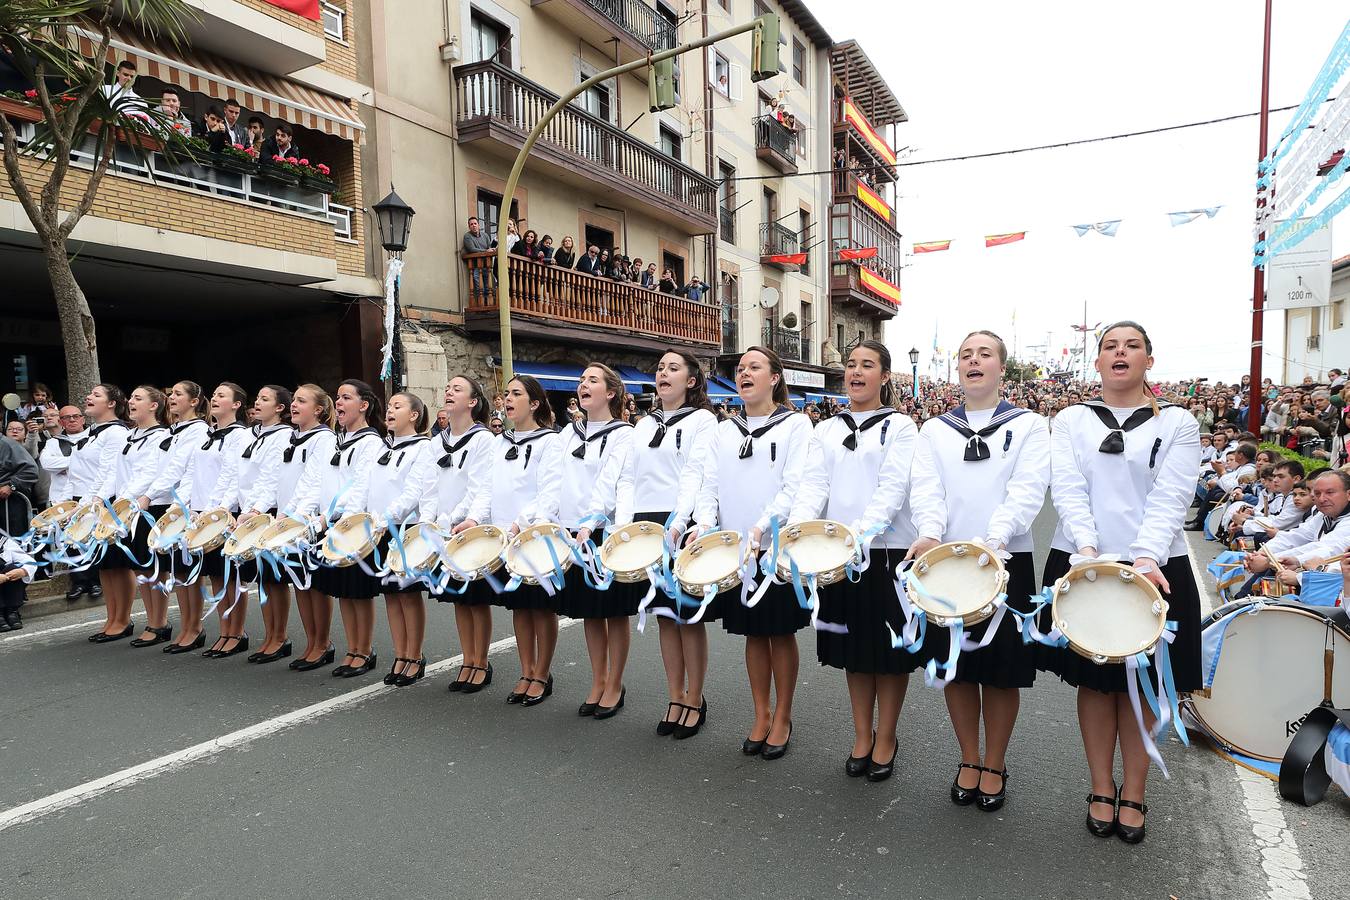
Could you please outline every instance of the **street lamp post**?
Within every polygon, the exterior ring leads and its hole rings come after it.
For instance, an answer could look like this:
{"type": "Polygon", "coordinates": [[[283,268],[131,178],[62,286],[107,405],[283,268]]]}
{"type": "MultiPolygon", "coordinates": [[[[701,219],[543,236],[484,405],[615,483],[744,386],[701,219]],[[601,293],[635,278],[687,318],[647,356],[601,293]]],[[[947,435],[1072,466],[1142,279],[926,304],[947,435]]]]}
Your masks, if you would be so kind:
{"type": "Polygon", "coordinates": [[[402,254],[407,249],[414,210],[399,197],[391,185],[390,193],[372,207],[381,238],[381,244],[388,257],[388,273],[386,281],[386,298],[385,321],[386,339],[381,379],[388,381],[393,391],[406,386],[400,330],[399,285],[403,265],[402,254]]]}
{"type": "Polygon", "coordinates": [[[916,400],[920,397],[917,369],[918,361],[920,353],[916,348],[912,348],[908,354],[912,368],[912,385],[913,395],[916,400]]]}

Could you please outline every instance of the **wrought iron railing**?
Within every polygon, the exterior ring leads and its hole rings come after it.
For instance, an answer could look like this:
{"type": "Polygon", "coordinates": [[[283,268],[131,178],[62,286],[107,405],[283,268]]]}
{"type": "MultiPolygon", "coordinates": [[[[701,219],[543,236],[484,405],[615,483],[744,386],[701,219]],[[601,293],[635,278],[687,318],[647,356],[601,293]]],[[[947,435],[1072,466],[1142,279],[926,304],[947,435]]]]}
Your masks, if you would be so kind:
{"type": "Polygon", "coordinates": [[[792,331],[777,326],[771,323],[765,323],[761,330],[761,343],[774,350],[784,359],[796,361],[808,361],[803,358],[801,333],[792,331]]]}
{"type": "Polygon", "coordinates": [[[777,222],[760,223],[760,236],[761,256],[769,256],[787,254],[794,254],[799,252],[799,235],[789,227],[777,222]]]}
{"type": "Polygon", "coordinates": [[[586,4],[612,22],[647,48],[653,50],[663,50],[675,47],[676,30],[674,25],[659,15],[654,7],[639,0],[583,0],[586,4]]]}
{"type": "Polygon", "coordinates": [[[756,149],[767,148],[771,149],[785,160],[795,164],[796,157],[797,137],[795,131],[786,127],[773,116],[765,115],[755,119],[756,149]]]}

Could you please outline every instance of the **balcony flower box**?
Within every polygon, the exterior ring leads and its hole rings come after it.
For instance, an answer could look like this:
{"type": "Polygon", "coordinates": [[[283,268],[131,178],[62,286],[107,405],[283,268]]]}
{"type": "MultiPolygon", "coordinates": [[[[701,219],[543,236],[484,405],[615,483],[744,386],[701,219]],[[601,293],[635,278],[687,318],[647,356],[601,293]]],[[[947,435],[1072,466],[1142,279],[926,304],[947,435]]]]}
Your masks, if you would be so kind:
{"type": "Polygon", "coordinates": [[[331,195],[335,192],[337,187],[336,183],[331,177],[331,170],[325,164],[310,165],[308,160],[301,159],[300,166],[303,170],[301,185],[305,189],[327,195],[331,195]]]}
{"type": "Polygon", "coordinates": [[[253,175],[258,173],[260,167],[257,151],[250,147],[245,147],[240,144],[224,146],[213,158],[213,163],[218,169],[243,175],[253,175]]]}
{"type": "Polygon", "coordinates": [[[303,174],[298,165],[298,161],[295,157],[284,158],[275,155],[271,160],[265,160],[261,162],[259,173],[261,177],[279,184],[290,186],[298,186],[302,180],[303,174]]]}

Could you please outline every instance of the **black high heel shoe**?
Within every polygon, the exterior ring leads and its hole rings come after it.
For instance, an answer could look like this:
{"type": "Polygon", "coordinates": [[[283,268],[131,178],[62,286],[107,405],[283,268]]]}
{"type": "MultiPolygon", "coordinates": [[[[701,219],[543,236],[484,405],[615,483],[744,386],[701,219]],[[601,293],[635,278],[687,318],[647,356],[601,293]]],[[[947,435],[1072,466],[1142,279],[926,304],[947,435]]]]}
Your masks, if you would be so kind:
{"type": "MultiPolygon", "coordinates": [[[[867,753],[860,757],[849,756],[846,760],[844,769],[847,776],[853,778],[860,777],[867,774],[870,763],[871,749],[867,753]]],[[[873,732],[872,738],[873,746],[875,746],[875,732],[873,732]]]]}
{"type": "Polygon", "coordinates": [[[761,754],[765,746],[767,739],[767,730],[765,737],[757,740],[748,737],[743,741],[742,748],[742,753],[748,756],[753,756],[761,754]]]}
{"type": "Polygon", "coordinates": [[[953,803],[960,806],[967,806],[973,803],[978,795],[978,780],[976,785],[970,788],[962,787],[959,783],[961,769],[970,769],[981,771],[981,766],[962,762],[958,766],[958,773],[951,786],[950,796],[953,803]]]}
{"type": "Polygon", "coordinates": [[[599,707],[599,700],[594,702],[586,701],[579,705],[577,713],[579,717],[591,717],[595,715],[596,711],[599,707]]]}
{"type": "Polygon", "coordinates": [[[707,714],[707,703],[705,695],[702,701],[700,707],[696,708],[684,705],[686,712],[676,726],[674,732],[674,739],[683,741],[696,735],[705,723],[707,714]],[[686,725],[685,720],[689,714],[697,711],[699,717],[697,722],[693,725],[686,725]]]}
{"type": "Polygon", "coordinates": [[[411,659],[405,660],[409,665],[405,666],[403,672],[398,675],[393,683],[397,686],[408,686],[412,685],[424,677],[426,665],[426,657],[421,657],[417,659],[411,659]],[[416,674],[410,674],[410,670],[415,666],[416,668],[416,674]]]}
{"type": "Polygon", "coordinates": [[[461,665],[454,680],[448,686],[448,690],[452,692],[460,692],[467,682],[467,678],[460,678],[469,670],[476,667],[461,665]]]}
{"type": "Polygon", "coordinates": [[[1006,798],[1006,790],[1008,775],[1006,768],[1000,771],[984,767],[983,772],[1000,775],[1002,781],[999,791],[993,794],[987,793],[977,788],[978,795],[975,803],[979,809],[986,812],[996,811],[1004,805],[1006,798]]]}
{"type": "Polygon", "coordinates": [[[177,643],[170,643],[162,652],[170,654],[180,654],[190,652],[205,646],[205,637],[204,633],[199,633],[197,637],[189,644],[185,645],[177,643]]]}
{"type": "MultiPolygon", "coordinates": [[[[524,690],[520,691],[512,690],[505,699],[508,704],[520,704],[526,694],[524,690]]],[[[522,674],[517,680],[517,684],[522,681],[526,682],[526,690],[528,690],[528,683],[532,680],[522,674]]]]}
{"type": "Polygon", "coordinates": [[[482,671],[486,673],[483,681],[476,683],[472,682],[472,674],[460,690],[466,694],[471,694],[479,692],[488,686],[492,684],[493,671],[490,661],[485,667],[469,667],[474,671],[482,671]]]}
{"type": "Polygon", "coordinates": [[[257,664],[266,664],[292,655],[292,643],[286,640],[279,649],[271,653],[260,654],[256,660],[257,664]]]}
{"type": "Polygon", "coordinates": [[[550,674],[547,681],[536,679],[528,679],[533,683],[543,684],[545,686],[543,693],[537,696],[532,696],[528,694],[524,695],[520,702],[522,706],[534,706],[540,704],[553,693],[554,677],[550,674]]]}
{"type": "Polygon", "coordinates": [[[675,701],[669,701],[665,715],[656,728],[656,734],[659,736],[667,736],[672,734],[684,715],[682,715],[674,721],[668,718],[672,710],[676,708],[688,709],[689,707],[675,701]]]}
{"type": "Polygon", "coordinates": [[[787,737],[782,745],[776,745],[767,743],[767,735],[766,741],[760,754],[762,759],[767,761],[776,760],[784,756],[788,748],[790,741],[792,729],[792,722],[789,722],[789,728],[787,737]]]}
{"type": "Polygon", "coordinates": [[[1117,829],[1117,820],[1116,805],[1119,798],[1120,789],[1113,784],[1115,795],[1110,797],[1094,794],[1089,794],[1086,799],[1089,804],[1098,803],[1110,805],[1113,811],[1113,818],[1109,820],[1100,820],[1092,817],[1090,809],[1085,821],[1087,830],[1095,836],[1103,838],[1110,837],[1117,829]]]}
{"type": "Polygon", "coordinates": [[[868,759],[869,765],[866,773],[866,777],[869,782],[879,782],[889,779],[893,773],[895,761],[898,755],[898,742],[890,760],[883,764],[871,760],[870,755],[868,759]]]}
{"type": "Polygon", "coordinates": [[[148,639],[139,637],[130,641],[129,646],[138,648],[152,646],[167,642],[172,635],[172,631],[171,627],[167,625],[161,628],[147,626],[145,630],[155,636],[148,639]]]}
{"type": "Polygon", "coordinates": [[[401,674],[400,663],[410,663],[416,661],[399,657],[396,657],[390,671],[384,677],[382,682],[386,685],[394,685],[401,674]]]}
{"type": "Polygon", "coordinates": [[[308,671],[316,669],[332,664],[335,660],[335,648],[330,645],[319,659],[311,661],[304,658],[293,661],[289,666],[296,671],[308,671]]]}
{"type": "MultiPolygon", "coordinates": [[[[1124,842],[1128,844],[1137,844],[1143,841],[1146,835],[1146,825],[1133,826],[1127,825],[1119,821],[1119,813],[1117,809],[1115,827],[1116,825],[1116,835],[1124,842]]],[[[1149,812],[1147,806],[1141,803],[1122,799],[1117,799],[1117,808],[1124,807],[1134,809],[1145,815],[1149,812]]]]}
{"type": "Polygon", "coordinates": [[[619,709],[623,708],[625,703],[626,691],[626,687],[621,687],[621,696],[615,705],[606,707],[602,705],[597,705],[593,717],[596,719],[607,719],[616,715],[619,709]]]}
{"type": "Polygon", "coordinates": [[[213,658],[226,658],[243,652],[249,650],[249,637],[246,635],[235,635],[228,638],[236,641],[236,646],[228,651],[224,650],[218,651],[213,658]]]}
{"type": "Polygon", "coordinates": [[[115,633],[108,633],[100,632],[90,638],[91,641],[97,643],[105,643],[120,640],[131,636],[134,630],[133,625],[129,624],[123,631],[115,633]]]}

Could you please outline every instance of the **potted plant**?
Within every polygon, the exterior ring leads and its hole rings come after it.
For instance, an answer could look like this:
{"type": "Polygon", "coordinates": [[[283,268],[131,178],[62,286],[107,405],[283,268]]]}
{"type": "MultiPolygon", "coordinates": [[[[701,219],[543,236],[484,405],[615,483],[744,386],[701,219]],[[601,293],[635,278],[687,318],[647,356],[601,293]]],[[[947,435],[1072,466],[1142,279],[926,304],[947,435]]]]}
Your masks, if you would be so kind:
{"type": "Polygon", "coordinates": [[[300,184],[306,189],[329,195],[333,194],[336,190],[337,184],[331,177],[331,170],[327,165],[320,163],[312,166],[307,159],[300,159],[300,166],[305,170],[300,184]]]}
{"type": "Polygon", "coordinates": [[[270,160],[262,160],[259,171],[260,176],[277,183],[292,186],[298,186],[304,173],[299,166],[299,160],[295,157],[284,157],[274,154],[270,160]]]}
{"type": "Polygon", "coordinates": [[[239,174],[250,175],[256,174],[259,170],[258,151],[253,148],[237,144],[225,144],[215,156],[215,163],[221,169],[239,174]]]}

